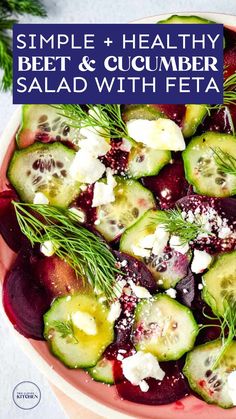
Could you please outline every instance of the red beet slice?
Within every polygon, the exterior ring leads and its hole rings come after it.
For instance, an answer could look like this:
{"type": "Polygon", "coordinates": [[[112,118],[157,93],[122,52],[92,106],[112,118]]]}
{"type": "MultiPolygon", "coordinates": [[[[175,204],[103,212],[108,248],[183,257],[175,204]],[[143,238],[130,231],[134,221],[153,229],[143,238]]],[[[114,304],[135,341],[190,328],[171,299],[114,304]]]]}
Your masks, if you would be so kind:
{"type": "Polygon", "coordinates": [[[229,77],[231,75],[236,72],[236,45],[234,48],[228,49],[225,51],[224,56],[224,67],[226,68],[224,73],[224,77],[225,79],[229,77]]]}
{"type": "Polygon", "coordinates": [[[195,279],[193,274],[189,269],[187,276],[178,282],[176,286],[177,294],[177,300],[181,302],[183,304],[191,308],[195,297],[196,291],[196,285],[195,279]]]}
{"type": "Polygon", "coordinates": [[[226,27],[224,27],[224,35],[226,43],[226,51],[230,48],[232,48],[236,46],[236,31],[230,29],[226,27]]]}
{"type": "Polygon", "coordinates": [[[219,110],[213,110],[210,115],[206,116],[202,125],[200,126],[199,131],[209,131],[220,132],[228,134],[233,134],[233,130],[232,121],[234,126],[236,122],[236,106],[234,105],[230,105],[226,108],[222,108],[219,110]]]}
{"type": "Polygon", "coordinates": [[[186,106],[182,104],[183,105],[165,104],[156,104],[152,106],[154,106],[157,108],[167,116],[167,118],[171,119],[175,122],[180,126],[182,125],[183,118],[185,114],[186,110],[186,106]]]}
{"type": "Polygon", "coordinates": [[[82,290],[86,291],[86,287],[83,284],[82,280],[76,277],[76,275],[74,271],[65,261],[54,255],[55,256],[47,257],[40,256],[36,258],[33,264],[33,268],[37,279],[42,286],[47,290],[48,295],[52,298],[69,294],[72,294],[77,291],[82,290]]]}
{"type": "Polygon", "coordinates": [[[16,216],[14,208],[12,204],[12,200],[19,200],[14,190],[10,189],[4,191],[0,193],[0,233],[7,244],[12,250],[16,252],[20,249],[23,236],[19,227],[16,216]]]}
{"type": "Polygon", "coordinates": [[[101,160],[106,167],[110,167],[116,174],[124,174],[127,168],[128,162],[129,153],[120,149],[121,143],[122,145],[122,140],[112,139],[111,142],[111,148],[109,152],[106,155],[101,158],[101,160]]]}
{"type": "Polygon", "coordinates": [[[136,284],[148,288],[149,292],[153,293],[157,291],[157,285],[152,275],[144,263],[129,255],[118,251],[114,251],[116,258],[121,262],[125,261],[128,263],[120,269],[126,274],[118,279],[131,279],[136,284]]]}
{"type": "Polygon", "coordinates": [[[24,247],[19,253],[17,258],[12,268],[8,273],[3,284],[3,303],[6,313],[16,330],[28,338],[43,339],[43,314],[50,308],[51,299],[47,292],[35,278],[35,277],[30,260],[33,254],[32,249],[26,248],[24,247]]]}
{"type": "Polygon", "coordinates": [[[97,219],[96,208],[92,208],[93,195],[93,191],[94,187],[93,185],[89,185],[86,190],[81,192],[77,199],[76,199],[72,205],[74,207],[76,207],[82,210],[85,214],[85,220],[88,225],[90,225],[94,224],[95,220],[97,219]]]}
{"type": "Polygon", "coordinates": [[[181,399],[190,393],[187,381],[182,372],[182,362],[163,362],[165,363],[160,363],[161,367],[166,373],[165,378],[161,381],[150,378],[145,380],[149,386],[149,390],[146,392],[142,392],[139,386],[134,386],[128,381],[124,379],[124,381],[120,382],[121,378],[121,373],[120,368],[115,372],[116,387],[120,397],[126,400],[137,403],[151,405],[162,405],[171,403],[181,399]],[[118,380],[116,380],[117,376],[118,380]]]}
{"type": "MultiPolygon", "coordinates": [[[[119,262],[125,262],[125,266],[121,266],[121,269],[124,275],[118,275],[116,280],[120,280],[124,279],[128,281],[130,279],[136,284],[144,287],[148,289],[150,293],[155,293],[157,289],[157,284],[152,275],[145,265],[143,263],[128,255],[117,251],[114,251],[115,256],[119,262]]],[[[133,316],[137,301],[137,297],[132,294],[128,295],[123,292],[120,298],[120,303],[122,308],[122,312],[120,317],[116,322],[115,326],[116,336],[116,344],[120,346],[124,345],[131,344],[130,340],[133,318],[133,316]]]]}
{"type": "Polygon", "coordinates": [[[183,163],[181,158],[177,157],[172,163],[165,166],[157,176],[144,177],[142,180],[143,185],[152,191],[156,197],[161,208],[162,209],[167,209],[173,207],[176,201],[188,194],[190,186],[189,185],[185,178],[183,163]]]}
{"type": "Polygon", "coordinates": [[[194,213],[196,209],[200,210],[200,214],[206,214],[210,212],[215,211],[214,221],[219,216],[220,218],[228,220],[227,224],[231,229],[232,233],[229,237],[225,238],[219,238],[218,235],[219,227],[213,223],[212,228],[212,234],[207,236],[208,237],[197,238],[194,240],[193,247],[200,250],[204,250],[212,254],[223,252],[230,252],[236,248],[236,200],[233,198],[218,198],[196,195],[188,195],[175,203],[181,210],[186,212],[190,211],[194,213]]]}

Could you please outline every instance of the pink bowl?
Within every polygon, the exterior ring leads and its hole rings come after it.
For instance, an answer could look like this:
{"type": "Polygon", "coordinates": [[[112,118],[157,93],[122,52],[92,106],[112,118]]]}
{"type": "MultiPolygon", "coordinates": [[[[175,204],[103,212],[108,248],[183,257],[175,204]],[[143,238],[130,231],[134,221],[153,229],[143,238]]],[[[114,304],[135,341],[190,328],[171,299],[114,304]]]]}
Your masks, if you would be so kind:
{"type": "MultiPolygon", "coordinates": [[[[70,370],[65,367],[55,358],[51,355],[45,342],[36,341],[32,339],[28,340],[16,332],[8,320],[9,328],[18,340],[19,344],[34,363],[45,375],[51,383],[55,385],[68,396],[80,404],[105,417],[122,418],[127,418],[131,416],[142,419],[188,419],[199,419],[207,419],[211,416],[215,419],[235,419],[236,415],[236,409],[224,410],[212,405],[207,404],[194,396],[190,396],[172,404],[161,406],[154,406],[142,405],[119,399],[114,386],[109,387],[99,383],[94,382],[85,372],[76,370],[70,370]]],[[[14,148],[14,139],[16,131],[20,123],[21,115],[20,106],[13,116],[1,139],[0,164],[0,191],[6,188],[7,181],[6,176],[6,169],[11,155],[14,148]]],[[[16,255],[9,249],[0,237],[0,278],[3,281],[5,275],[16,255]]],[[[227,25],[231,27],[236,27],[236,16],[224,15],[220,14],[191,12],[191,14],[195,14],[227,25]]],[[[134,22],[135,23],[154,23],[159,20],[164,19],[171,14],[155,16],[134,22]]],[[[180,13],[188,15],[189,13],[180,13]]]]}

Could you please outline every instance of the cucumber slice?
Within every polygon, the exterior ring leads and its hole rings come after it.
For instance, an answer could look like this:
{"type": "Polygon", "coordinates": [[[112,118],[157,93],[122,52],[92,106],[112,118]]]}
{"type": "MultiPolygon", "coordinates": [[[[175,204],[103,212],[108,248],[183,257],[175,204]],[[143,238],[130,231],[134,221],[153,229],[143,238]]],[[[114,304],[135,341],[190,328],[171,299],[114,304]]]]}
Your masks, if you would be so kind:
{"type": "Polygon", "coordinates": [[[236,304],[236,251],[220,256],[209,270],[203,277],[203,282],[204,286],[203,291],[203,298],[216,314],[222,316],[224,315],[225,307],[225,303],[236,304]]]}
{"type": "Polygon", "coordinates": [[[138,182],[134,180],[126,180],[120,177],[115,178],[117,184],[114,189],[115,201],[106,205],[103,205],[97,208],[97,217],[99,224],[95,224],[95,228],[104,236],[107,241],[111,241],[120,236],[126,228],[130,226],[135,222],[149,209],[155,207],[155,201],[152,193],[138,182]]]}
{"type": "MultiPolygon", "coordinates": [[[[67,366],[71,368],[87,368],[96,365],[102,354],[108,345],[113,341],[114,337],[113,323],[109,322],[107,318],[109,311],[108,307],[98,301],[96,297],[91,295],[74,294],[71,298],[63,297],[56,299],[53,303],[50,309],[44,316],[44,326],[45,324],[44,334],[45,338],[48,342],[52,353],[58,358],[67,366]],[[72,321],[74,316],[78,311],[90,316],[95,320],[97,330],[97,334],[88,334],[80,328],[72,321]],[[71,333],[60,327],[64,325],[73,329],[71,333]]],[[[83,326],[81,321],[81,327],[83,326]]]]}
{"type": "Polygon", "coordinates": [[[60,143],[45,144],[39,143],[34,144],[21,150],[15,151],[10,163],[7,174],[10,181],[16,190],[20,197],[25,202],[33,202],[34,197],[36,192],[42,192],[48,197],[50,204],[62,207],[67,207],[72,200],[79,194],[79,183],[68,177],[69,168],[75,156],[75,152],[60,143]]]}
{"type": "MultiPolygon", "coordinates": [[[[129,154],[128,164],[127,171],[127,175],[132,178],[137,179],[143,176],[149,176],[158,174],[161,169],[168,163],[170,162],[171,156],[170,151],[162,150],[158,150],[147,147],[144,144],[133,141],[132,144],[132,148],[129,154]]],[[[133,119],[138,119],[155,120],[161,117],[165,117],[164,113],[160,112],[158,109],[151,105],[127,105],[124,110],[123,117],[126,122],[133,119]]]]}
{"type": "Polygon", "coordinates": [[[159,24],[211,24],[216,22],[206,19],[193,15],[188,16],[178,15],[172,15],[168,18],[157,22],[159,24]]]}
{"type": "Polygon", "coordinates": [[[157,175],[164,166],[169,163],[171,159],[171,155],[170,151],[162,150],[157,150],[147,147],[140,143],[137,143],[137,146],[133,146],[129,154],[127,173],[129,177],[137,179],[143,176],[148,176],[157,175]]]}
{"type": "Polygon", "coordinates": [[[224,408],[234,407],[228,390],[227,379],[229,373],[236,369],[236,341],[233,341],[224,353],[223,357],[217,367],[212,371],[211,367],[216,359],[222,344],[220,340],[215,340],[195,347],[191,352],[187,354],[185,365],[183,369],[183,373],[187,377],[189,384],[193,391],[199,394],[206,402],[217,405],[224,408]]]}
{"type": "Polygon", "coordinates": [[[133,342],[136,349],[146,352],[151,352],[160,361],[178,360],[186,352],[192,349],[198,332],[198,326],[190,309],[168,296],[163,294],[159,294],[149,300],[142,300],[137,306],[135,313],[135,318],[133,328],[133,342]]]}
{"type": "Polygon", "coordinates": [[[104,357],[103,358],[99,360],[97,364],[93,367],[92,367],[87,370],[91,377],[96,381],[101,382],[112,385],[114,384],[113,365],[114,361],[108,359],[104,357]]]}
{"type": "Polygon", "coordinates": [[[123,234],[120,241],[120,251],[128,254],[142,261],[148,268],[161,288],[167,289],[174,286],[183,278],[187,275],[189,262],[191,257],[190,253],[184,255],[167,247],[160,255],[151,254],[147,257],[136,256],[133,250],[133,245],[138,245],[139,241],[144,238],[144,237],[154,233],[158,224],[155,220],[156,219],[155,215],[160,211],[149,210],[132,226],[127,229],[123,234]]]}
{"type": "Polygon", "coordinates": [[[194,186],[194,191],[200,194],[215,197],[225,197],[233,195],[236,189],[236,177],[233,175],[224,173],[218,168],[214,158],[214,154],[211,148],[218,148],[223,151],[227,152],[235,158],[236,158],[236,137],[230,135],[213,132],[206,132],[200,136],[195,137],[191,140],[183,154],[185,173],[188,182],[194,186]]]}
{"type": "Polygon", "coordinates": [[[130,105],[126,105],[123,111],[122,116],[125,122],[129,121],[133,119],[158,120],[156,119],[160,118],[164,118],[166,117],[164,113],[160,111],[157,107],[147,104],[132,104],[130,105]]]}
{"type": "Polygon", "coordinates": [[[69,141],[75,144],[77,144],[78,131],[68,126],[68,119],[58,114],[58,110],[49,105],[23,105],[22,110],[22,123],[16,135],[17,144],[19,148],[25,148],[37,141],[47,142],[52,141],[69,141]]]}
{"type": "Polygon", "coordinates": [[[199,125],[200,125],[207,114],[207,105],[192,104],[188,104],[187,106],[186,104],[186,111],[185,116],[183,120],[182,131],[185,138],[188,138],[194,135],[199,125]]]}

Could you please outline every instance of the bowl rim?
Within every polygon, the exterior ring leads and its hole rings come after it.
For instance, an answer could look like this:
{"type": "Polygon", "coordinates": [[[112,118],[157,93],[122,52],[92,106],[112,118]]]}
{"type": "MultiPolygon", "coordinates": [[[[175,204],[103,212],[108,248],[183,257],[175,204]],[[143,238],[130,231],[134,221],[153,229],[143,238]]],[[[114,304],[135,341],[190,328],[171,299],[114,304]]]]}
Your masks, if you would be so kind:
{"type": "MultiPolygon", "coordinates": [[[[126,414],[116,408],[111,408],[88,396],[68,382],[65,378],[54,370],[43,358],[32,345],[30,341],[18,333],[14,328],[7,316],[3,308],[3,304],[0,304],[0,310],[2,311],[4,319],[9,328],[10,332],[24,352],[49,382],[56,386],[60,390],[70,398],[82,406],[103,417],[119,419],[128,419],[135,415],[126,414]]],[[[223,23],[227,26],[236,26],[236,15],[223,13],[204,12],[194,11],[182,12],[176,11],[174,12],[164,13],[135,20],[129,23],[135,24],[140,23],[154,23],[161,19],[165,19],[173,14],[185,16],[192,15],[197,15],[204,18],[208,18],[213,20],[217,20],[217,23],[223,23]]],[[[21,121],[21,111],[22,105],[18,105],[16,109],[2,133],[0,140],[1,147],[0,152],[0,167],[1,167],[10,143],[15,135],[21,121]]],[[[0,287],[0,298],[2,293],[2,287],[0,287]]],[[[152,406],[157,410],[159,406],[152,406]]],[[[140,410],[144,405],[140,405],[140,410]]]]}

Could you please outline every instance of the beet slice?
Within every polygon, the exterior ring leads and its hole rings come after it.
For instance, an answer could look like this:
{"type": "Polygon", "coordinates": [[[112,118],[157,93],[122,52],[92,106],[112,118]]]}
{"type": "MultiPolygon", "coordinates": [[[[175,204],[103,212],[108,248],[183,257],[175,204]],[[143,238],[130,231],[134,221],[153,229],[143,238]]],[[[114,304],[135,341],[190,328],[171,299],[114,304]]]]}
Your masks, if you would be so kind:
{"type": "Polygon", "coordinates": [[[144,263],[129,255],[118,251],[113,251],[114,254],[118,261],[122,262],[126,261],[127,263],[120,269],[124,272],[124,277],[122,276],[118,279],[131,279],[136,284],[144,287],[148,289],[151,294],[157,291],[157,284],[149,270],[144,263]]]}
{"type": "Polygon", "coordinates": [[[182,104],[181,105],[167,104],[156,104],[152,106],[154,106],[159,110],[164,113],[167,117],[167,118],[171,119],[175,122],[180,126],[182,125],[182,123],[186,110],[186,106],[182,104]]]}
{"type": "Polygon", "coordinates": [[[196,294],[196,285],[197,287],[193,273],[189,269],[187,276],[178,282],[176,286],[177,294],[177,300],[181,302],[183,304],[191,308],[196,294]]]}
{"type": "Polygon", "coordinates": [[[28,247],[24,247],[19,253],[15,262],[12,268],[7,274],[3,284],[3,304],[6,313],[16,330],[28,338],[43,339],[43,314],[50,308],[51,299],[46,290],[35,278],[34,272],[32,267],[31,260],[33,256],[33,251],[28,247]]]}
{"type": "Polygon", "coordinates": [[[85,214],[85,220],[88,225],[93,225],[95,221],[97,218],[97,213],[96,208],[92,208],[93,195],[94,185],[89,185],[86,190],[81,192],[77,199],[73,202],[72,206],[82,210],[85,214]]]}
{"type": "Polygon", "coordinates": [[[226,108],[222,108],[218,110],[215,110],[211,111],[211,114],[206,116],[203,123],[200,127],[198,131],[199,134],[202,131],[209,131],[220,132],[228,134],[232,134],[233,132],[232,121],[234,126],[236,122],[236,106],[234,105],[230,105],[226,108]]]}
{"type": "MultiPolygon", "coordinates": [[[[156,293],[157,289],[157,284],[152,275],[148,269],[144,264],[133,257],[121,252],[117,251],[113,251],[114,254],[119,262],[121,262],[120,268],[124,275],[118,275],[116,280],[132,280],[136,284],[144,287],[149,290],[150,293],[156,293]]],[[[122,311],[121,315],[115,324],[116,339],[116,343],[119,347],[123,345],[131,345],[130,339],[131,335],[134,311],[136,306],[137,301],[137,297],[133,294],[129,295],[123,292],[119,300],[121,305],[122,311]]]]}
{"type": "Polygon", "coordinates": [[[157,199],[161,209],[167,209],[173,207],[176,201],[188,194],[190,187],[188,183],[185,178],[184,169],[183,163],[181,157],[177,156],[173,162],[173,163],[167,165],[162,169],[158,175],[154,176],[146,177],[142,178],[143,185],[152,191],[157,199]]]}
{"type": "Polygon", "coordinates": [[[197,195],[190,195],[183,198],[176,202],[176,206],[177,206],[183,211],[187,213],[190,211],[194,213],[196,209],[200,210],[200,214],[206,214],[210,212],[215,211],[214,221],[218,216],[222,219],[228,220],[227,224],[231,229],[232,233],[229,237],[223,238],[218,237],[219,226],[218,228],[216,223],[212,225],[212,234],[205,237],[197,238],[194,240],[193,247],[200,250],[204,250],[212,254],[223,252],[230,252],[236,248],[236,200],[233,198],[215,198],[195,194],[197,195]]]}
{"type": "Polygon", "coordinates": [[[226,51],[230,48],[234,48],[236,45],[236,31],[234,30],[232,30],[226,27],[224,27],[224,35],[226,43],[226,51]]]}
{"type": "Polygon", "coordinates": [[[12,200],[19,200],[14,190],[10,189],[4,191],[0,193],[0,233],[7,244],[12,250],[16,252],[20,249],[23,237],[23,234],[22,234],[18,224],[14,208],[12,204],[12,200]]]}
{"type": "Polygon", "coordinates": [[[122,150],[120,147],[122,143],[122,140],[116,139],[112,139],[110,143],[111,144],[111,148],[110,150],[105,156],[101,157],[101,160],[106,167],[110,167],[116,174],[124,174],[126,171],[128,164],[128,162],[129,152],[122,150]]]}
{"type": "Polygon", "coordinates": [[[39,255],[35,260],[32,266],[36,277],[39,283],[46,289],[48,294],[51,298],[55,298],[63,295],[72,294],[77,291],[81,290],[85,291],[89,287],[84,286],[82,281],[76,275],[74,271],[65,261],[54,255],[50,257],[46,257],[39,255]]]}
{"type": "Polygon", "coordinates": [[[224,68],[225,66],[224,77],[225,79],[229,77],[231,75],[236,72],[236,46],[232,47],[234,48],[227,49],[224,53],[224,68]]]}
{"type": "Polygon", "coordinates": [[[166,372],[166,374],[162,381],[150,378],[145,380],[149,386],[149,390],[146,392],[142,392],[139,386],[135,386],[125,379],[121,383],[121,366],[114,368],[114,371],[116,386],[119,396],[124,399],[135,403],[151,405],[160,405],[172,403],[183,398],[190,393],[187,381],[182,372],[182,361],[177,362],[168,362],[160,363],[161,368],[166,372]]]}

